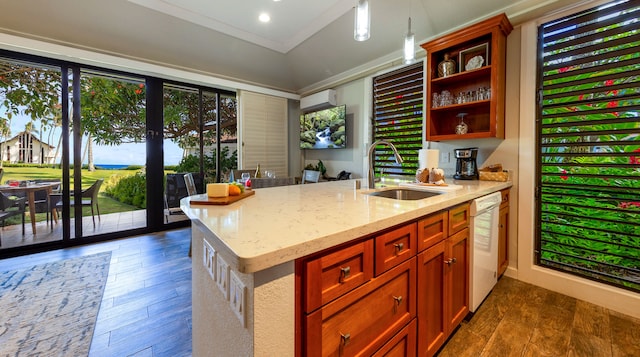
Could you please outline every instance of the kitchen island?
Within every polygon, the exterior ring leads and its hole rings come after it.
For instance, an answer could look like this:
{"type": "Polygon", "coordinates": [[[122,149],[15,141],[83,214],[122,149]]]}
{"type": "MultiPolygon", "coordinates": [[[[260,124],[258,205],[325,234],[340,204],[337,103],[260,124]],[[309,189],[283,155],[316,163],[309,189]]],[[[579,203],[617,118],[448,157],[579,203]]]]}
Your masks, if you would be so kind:
{"type": "Polygon", "coordinates": [[[295,185],[256,190],[256,194],[227,206],[189,205],[190,198],[182,199],[181,207],[192,221],[193,265],[193,356],[293,356],[299,348],[300,323],[296,321],[296,310],[300,310],[301,290],[296,288],[302,273],[297,271],[296,262],[310,255],[344,245],[434,213],[468,202],[478,197],[510,187],[511,182],[467,181],[455,182],[461,189],[447,189],[443,194],[420,200],[398,200],[367,195],[368,190],[355,190],[353,180],[302,185],[295,185]]]}

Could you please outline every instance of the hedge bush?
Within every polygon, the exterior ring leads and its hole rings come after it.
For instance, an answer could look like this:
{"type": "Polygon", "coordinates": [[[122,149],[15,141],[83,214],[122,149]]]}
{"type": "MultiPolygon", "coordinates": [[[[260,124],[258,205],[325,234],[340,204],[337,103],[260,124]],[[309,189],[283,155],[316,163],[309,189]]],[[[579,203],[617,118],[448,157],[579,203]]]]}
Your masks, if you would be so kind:
{"type": "Polygon", "coordinates": [[[123,176],[121,175],[115,175],[108,178],[104,183],[105,187],[104,191],[106,195],[126,204],[132,205],[139,208],[146,209],[146,174],[143,172],[136,172],[135,174],[123,176]]]}

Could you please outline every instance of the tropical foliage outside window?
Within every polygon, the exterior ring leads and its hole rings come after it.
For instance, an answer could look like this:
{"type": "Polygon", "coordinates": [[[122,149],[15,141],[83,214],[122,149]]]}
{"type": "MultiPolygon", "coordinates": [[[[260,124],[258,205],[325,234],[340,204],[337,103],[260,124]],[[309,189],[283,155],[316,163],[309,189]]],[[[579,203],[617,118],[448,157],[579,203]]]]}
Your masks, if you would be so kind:
{"type": "Polygon", "coordinates": [[[538,67],[539,89],[537,126],[538,130],[538,174],[537,201],[538,227],[536,239],[536,258],[537,264],[640,292],[640,36],[638,16],[640,11],[637,1],[618,1],[542,25],[539,29],[539,63],[538,67]]]}
{"type": "Polygon", "coordinates": [[[391,149],[386,146],[380,146],[375,149],[374,171],[377,178],[383,175],[390,175],[414,179],[418,166],[418,150],[422,148],[423,102],[423,84],[424,78],[422,62],[373,78],[374,109],[373,128],[373,140],[387,140],[395,145],[404,161],[401,165],[396,163],[391,149]]]}
{"type": "MultiPolygon", "coordinates": [[[[81,76],[81,127],[91,153],[91,143],[110,146],[130,143],[143,143],[146,139],[146,87],[143,79],[105,74],[92,71],[82,71],[81,76]]],[[[59,68],[50,67],[14,61],[0,58],[0,105],[5,109],[0,115],[0,142],[11,136],[10,128],[12,119],[19,115],[27,116],[30,120],[25,128],[26,132],[36,132],[49,144],[60,150],[60,142],[50,142],[54,132],[61,127],[61,73],[59,68]]],[[[199,146],[199,137],[188,134],[201,132],[198,93],[178,91],[164,91],[164,116],[165,124],[164,137],[177,143],[182,149],[199,146]]],[[[231,142],[236,140],[237,117],[236,98],[222,95],[220,100],[222,139],[231,142]]],[[[203,102],[203,117],[208,120],[204,123],[204,146],[213,145],[216,141],[216,123],[210,121],[217,109],[215,100],[207,100],[203,102]]],[[[93,169],[93,160],[90,154],[88,160],[89,169],[93,169]]]]}

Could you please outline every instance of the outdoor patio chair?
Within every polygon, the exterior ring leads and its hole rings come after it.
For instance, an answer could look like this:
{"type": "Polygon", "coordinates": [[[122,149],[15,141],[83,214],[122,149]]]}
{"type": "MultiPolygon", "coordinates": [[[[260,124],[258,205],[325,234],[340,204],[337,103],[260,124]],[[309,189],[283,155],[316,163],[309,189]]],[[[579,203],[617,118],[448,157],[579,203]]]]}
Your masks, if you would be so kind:
{"type": "MultiPolygon", "coordinates": [[[[46,222],[49,223],[50,219],[52,220],[53,218],[51,213],[52,209],[51,200],[51,195],[45,190],[39,190],[34,192],[35,213],[46,213],[46,222]]],[[[44,179],[39,180],[35,180],[36,183],[45,183],[55,182],[60,183],[60,179],[49,179],[51,180],[44,179]]],[[[60,189],[59,185],[53,188],[52,194],[58,193],[60,189]]]]}
{"type": "MultiPolygon", "coordinates": [[[[104,179],[98,179],[88,188],[83,190],[81,197],[82,197],[81,204],[83,206],[87,206],[91,207],[91,212],[94,226],[95,226],[95,212],[96,212],[100,221],[100,216],[98,200],[98,195],[99,191],[104,179]],[[94,213],[94,206],[95,204],[95,211],[94,213]]],[[[54,201],[56,201],[54,208],[61,210],[63,205],[63,203],[60,194],[52,194],[50,200],[51,198],[52,206],[54,201]],[[57,196],[61,198],[56,199],[52,197],[57,196]]],[[[72,194],[70,201],[70,207],[73,207],[75,204],[72,194]]]]}
{"type": "MultiPolygon", "coordinates": [[[[184,175],[184,180],[187,190],[187,192],[189,196],[196,195],[198,194],[197,191],[193,176],[191,173],[188,173],[184,175]]],[[[192,255],[192,242],[191,240],[188,255],[190,258],[192,255]]]]}
{"type": "Polygon", "coordinates": [[[173,174],[167,174],[166,176],[164,200],[165,209],[164,207],[165,220],[167,224],[171,215],[184,215],[184,213],[179,206],[180,205],[179,200],[186,196],[186,188],[185,188],[183,175],[173,174]]]}
{"type": "Polygon", "coordinates": [[[196,195],[198,194],[195,183],[192,173],[188,173],[184,175],[184,179],[188,197],[189,196],[196,195]]]}
{"type": "MultiPolygon", "coordinates": [[[[25,215],[26,211],[25,206],[26,198],[22,197],[22,198],[13,199],[9,197],[3,193],[0,193],[0,220],[3,224],[4,229],[4,221],[8,218],[17,215],[21,215],[22,219],[22,235],[25,236],[25,215]]],[[[1,235],[0,237],[0,247],[1,245],[1,235]]]]}

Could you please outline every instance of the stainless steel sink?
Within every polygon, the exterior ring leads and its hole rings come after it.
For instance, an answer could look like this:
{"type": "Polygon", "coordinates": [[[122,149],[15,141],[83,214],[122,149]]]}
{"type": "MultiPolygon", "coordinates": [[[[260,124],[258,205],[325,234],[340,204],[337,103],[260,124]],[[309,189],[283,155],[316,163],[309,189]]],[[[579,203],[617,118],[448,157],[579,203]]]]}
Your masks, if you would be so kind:
{"type": "Polygon", "coordinates": [[[442,194],[443,192],[424,191],[420,190],[415,190],[404,188],[395,188],[386,190],[371,192],[367,195],[389,198],[399,200],[418,200],[435,196],[442,194]]]}

